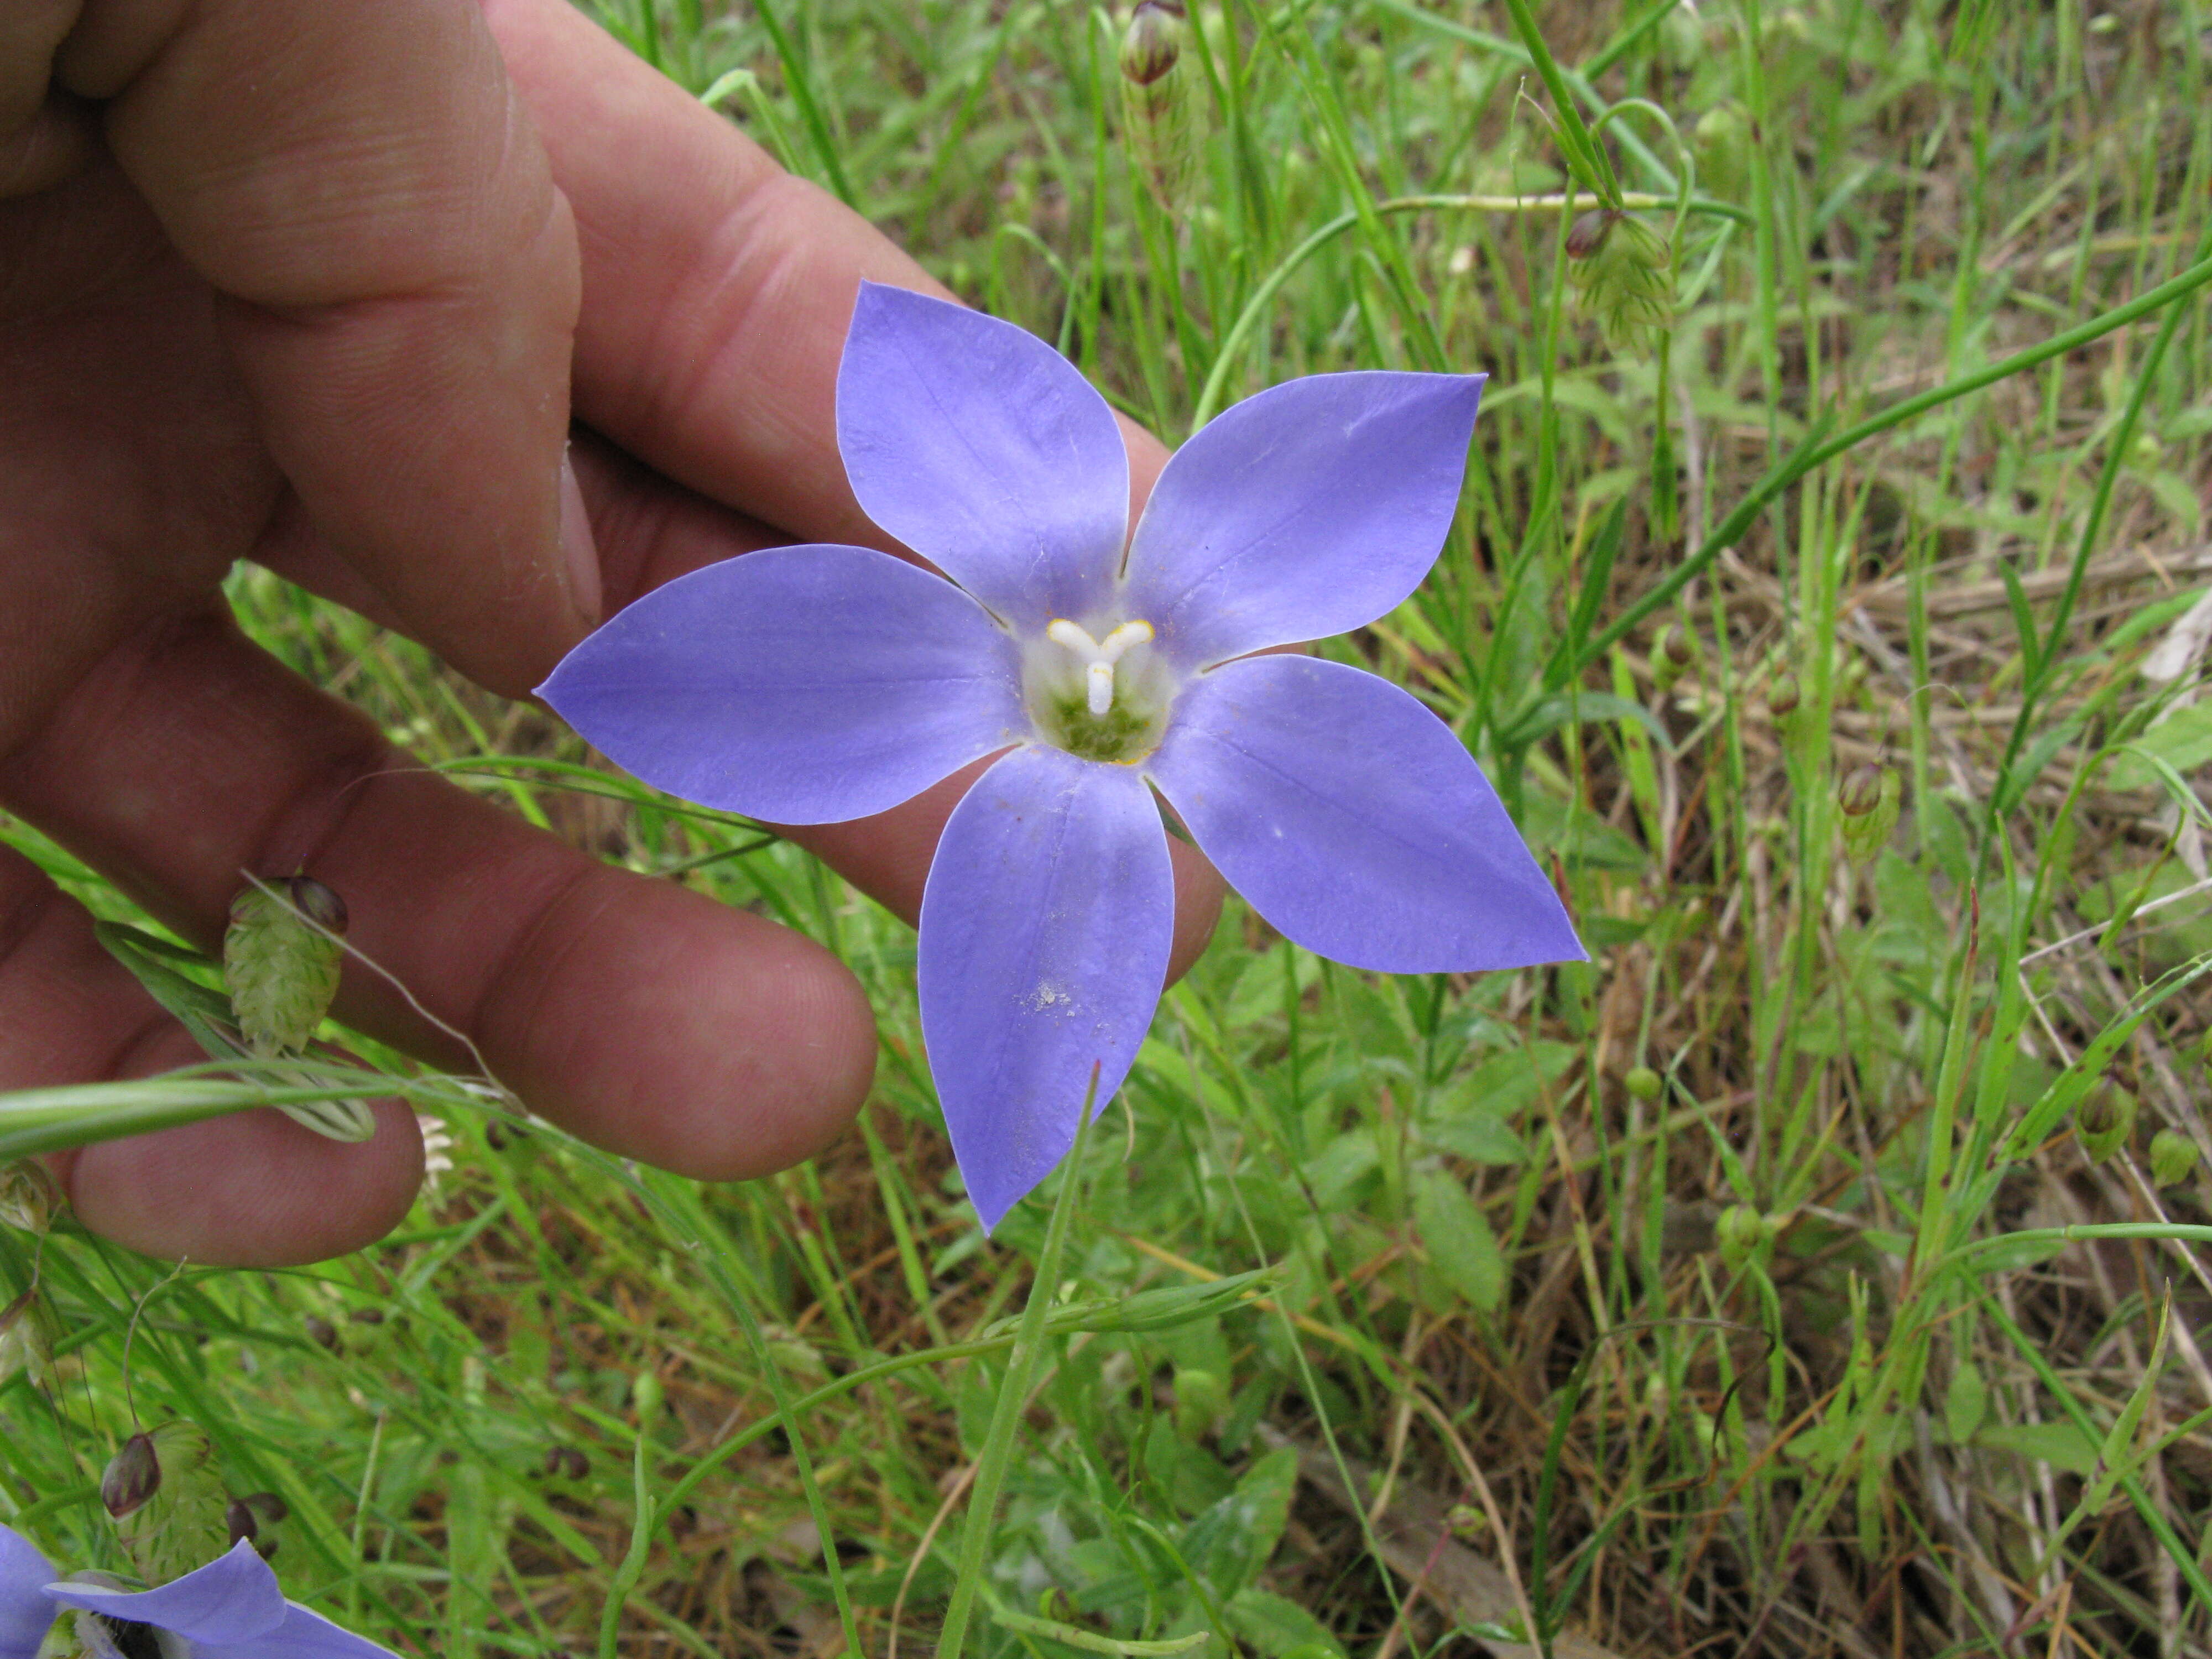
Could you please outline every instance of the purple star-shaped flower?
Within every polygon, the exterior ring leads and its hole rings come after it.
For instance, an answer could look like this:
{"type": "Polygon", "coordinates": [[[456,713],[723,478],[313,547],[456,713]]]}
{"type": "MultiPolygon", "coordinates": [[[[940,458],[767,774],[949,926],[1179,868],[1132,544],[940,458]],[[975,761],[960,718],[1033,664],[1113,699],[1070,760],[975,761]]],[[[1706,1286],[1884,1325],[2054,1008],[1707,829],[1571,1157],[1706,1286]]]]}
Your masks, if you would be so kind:
{"type": "Polygon", "coordinates": [[[1435,561],[1455,510],[1483,377],[1365,371],[1284,383],[1224,412],[1173,456],[1130,536],[1127,451],[1109,404],[1063,357],[1018,327],[897,288],[863,284],[839,374],[838,442],[855,495],[874,521],[951,578],[860,547],[816,544],[766,550],[690,573],[623,611],[564,659],[540,692],[599,750],[648,783],[693,801],[779,823],[842,822],[892,808],[975,760],[999,757],[953,810],[925,884],[919,953],[920,1005],[930,1066],[968,1188],[987,1228],[1039,1182],[1070,1146],[1094,1065],[1102,1107],[1126,1077],[1164,987],[1175,896],[1157,789],[1225,878],[1283,934],[1316,952],[1358,967],[1396,972],[1484,969],[1584,957],[1563,907],[1472,757],[1447,726],[1413,697],[1372,675],[1306,656],[1253,653],[1364,626],[1407,599],[1435,561]]]}
{"type": "Polygon", "coordinates": [[[249,1543],[242,1541],[216,1560],[159,1588],[136,1593],[89,1579],[59,1579],[46,1559],[20,1534],[0,1524],[0,1659],[34,1659],[56,1618],[65,1609],[94,1615],[77,1623],[83,1650],[94,1659],[118,1659],[157,1652],[165,1659],[396,1659],[390,1650],[356,1636],[283,1597],[273,1572],[249,1543]]]}

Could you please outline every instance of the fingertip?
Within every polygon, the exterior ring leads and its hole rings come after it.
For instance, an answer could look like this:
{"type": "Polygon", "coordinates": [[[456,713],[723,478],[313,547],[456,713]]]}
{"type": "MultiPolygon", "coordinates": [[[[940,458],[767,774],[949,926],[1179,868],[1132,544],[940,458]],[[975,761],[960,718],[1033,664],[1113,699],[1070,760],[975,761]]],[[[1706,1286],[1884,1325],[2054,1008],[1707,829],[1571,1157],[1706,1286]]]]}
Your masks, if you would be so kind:
{"type": "Polygon", "coordinates": [[[832,954],[794,932],[677,885],[598,865],[559,897],[518,951],[486,1008],[485,1044],[501,1075],[538,1109],[593,1143],[698,1179],[729,1180],[757,1177],[811,1158],[855,1118],[873,1079],[874,1018],[856,979],[832,954]]]}
{"type": "Polygon", "coordinates": [[[344,1145],[320,1135],[269,1109],[82,1149],[61,1174],[77,1218],[93,1231],[146,1255],[208,1265],[258,1268],[299,1265],[347,1254],[383,1237],[405,1217],[422,1181],[424,1152],[415,1115],[402,1102],[374,1102],[377,1133],[368,1141],[344,1145]]]}

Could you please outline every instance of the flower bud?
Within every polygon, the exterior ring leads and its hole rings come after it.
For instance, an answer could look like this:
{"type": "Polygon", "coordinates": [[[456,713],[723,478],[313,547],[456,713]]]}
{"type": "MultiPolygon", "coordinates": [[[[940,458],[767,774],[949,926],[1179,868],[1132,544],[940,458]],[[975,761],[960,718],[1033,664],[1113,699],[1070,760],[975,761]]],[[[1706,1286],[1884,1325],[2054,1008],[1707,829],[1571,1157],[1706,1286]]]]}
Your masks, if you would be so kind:
{"type": "Polygon", "coordinates": [[[1616,222],[1626,216],[1619,210],[1600,207],[1589,210],[1577,216],[1569,228],[1565,245],[1566,258],[1578,263],[1589,260],[1601,252],[1616,222]]]}
{"type": "Polygon", "coordinates": [[[311,1341],[329,1352],[338,1352],[341,1347],[341,1340],[336,1327],[330,1322],[319,1316],[309,1316],[302,1321],[302,1330],[311,1341]]]}
{"type": "Polygon", "coordinates": [[[1647,1066],[1638,1066],[1630,1069],[1624,1077],[1624,1087],[1632,1097],[1646,1102],[1658,1098],[1662,1090],[1662,1080],[1656,1070],[1647,1066]]]}
{"type": "Polygon", "coordinates": [[[1194,173],[1199,143],[1195,104],[1188,71],[1179,67],[1187,27],[1184,6],[1171,0],[1141,0],[1133,12],[1120,50],[1124,141],[1133,167],[1162,210],[1172,217],[1181,213],[1194,173]]]}
{"type": "Polygon", "coordinates": [[[649,1370],[639,1373],[633,1382],[632,1400],[641,1427],[649,1425],[657,1420],[661,1413],[665,1401],[665,1387],[657,1373],[649,1370]]]}
{"type": "Polygon", "coordinates": [[[348,920],[344,902],[332,889],[310,878],[297,876],[244,889],[234,898],[224,943],[223,975],[237,1024],[249,1048],[264,1058],[304,1050],[330,1006],[337,988],[343,951],[333,935],[343,933],[348,920]]]}
{"type": "Polygon", "coordinates": [[[1766,701],[1771,720],[1778,725],[1795,714],[1800,705],[1802,695],[1799,681],[1793,673],[1784,672],[1775,675],[1769,683],[1766,701]]]}
{"type": "Polygon", "coordinates": [[[1694,640],[1677,624],[1669,623],[1662,629],[1654,643],[1651,656],[1651,673],[1656,690],[1662,695],[1670,690],[1698,658],[1694,640]]]}
{"type": "Polygon", "coordinates": [[[1119,64],[1121,75],[1135,86],[1150,87],[1172,71],[1178,64],[1187,30],[1185,6],[1172,0],[1140,0],[1133,13],[1120,50],[1119,64]]]}
{"type": "Polygon", "coordinates": [[[1452,1505],[1447,1513],[1446,1522],[1453,1535],[1463,1543],[1476,1543],[1485,1539],[1488,1532],[1488,1516],[1480,1506],[1463,1503],[1452,1505]]]}
{"type": "Polygon", "coordinates": [[[1569,229],[1567,279],[1577,289],[1584,309],[1599,320],[1608,340],[1620,349],[1640,344],[1648,331],[1667,326],[1673,318],[1672,252],[1666,240],[1635,215],[1601,208],[1583,216],[1569,229]]]}
{"type": "Polygon", "coordinates": [[[119,1521],[143,1508],[161,1490],[161,1466],[152,1436],[143,1431],[131,1436],[112,1456],[103,1474],[100,1489],[102,1503],[112,1517],[119,1521]]]}
{"type": "Polygon", "coordinates": [[[2074,1110],[2075,1132],[2086,1156],[2094,1164],[2105,1162],[2126,1144],[2131,1133],[2137,1109],[2136,1097],[2109,1077],[2094,1087],[2074,1110]]]}
{"type": "Polygon", "coordinates": [[[252,1508],[242,1500],[234,1499],[229,1502],[226,1510],[226,1522],[230,1544],[234,1547],[241,1541],[257,1541],[259,1530],[259,1522],[252,1508]]]}
{"type": "Polygon", "coordinates": [[[589,1458],[580,1449],[568,1445],[557,1445],[548,1449],[544,1462],[544,1472],[549,1477],[580,1480],[586,1477],[591,1470],[589,1458]]]}
{"type": "Polygon", "coordinates": [[[206,1564],[228,1547],[230,1503],[222,1486],[210,1437],[195,1424],[179,1419],[131,1437],[112,1460],[101,1482],[101,1496],[137,1572],[150,1586],[158,1586],[206,1564]]]}
{"type": "Polygon", "coordinates": [[[1771,1248],[1776,1232],[1771,1219],[1753,1206],[1738,1204],[1723,1210],[1715,1223],[1716,1242],[1724,1261],[1732,1268],[1740,1267],[1755,1258],[1763,1258],[1771,1248]]]}
{"type": "Polygon", "coordinates": [[[1693,127],[1692,142],[1698,168],[1698,183],[1705,191],[1724,198],[1740,197],[1746,183],[1753,128],[1747,112],[1739,105],[1726,102],[1704,112],[1693,127]]]}
{"type": "Polygon", "coordinates": [[[1893,769],[1869,763],[1852,769],[1838,787],[1838,805],[1843,816],[1842,832],[1846,853],[1854,862],[1863,866],[1873,860],[1887,843],[1898,820],[1901,802],[1901,780],[1893,769]]]}
{"type": "Polygon", "coordinates": [[[1881,792],[1881,769],[1871,763],[1864,763],[1854,768],[1844,777],[1838,787],[1838,804],[1843,814],[1851,817],[1860,817],[1873,813],[1879,806],[1881,792]]]}
{"type": "Polygon", "coordinates": [[[2148,1152],[2153,1182],[2160,1188],[2177,1186],[2191,1178],[2198,1158],[2198,1148],[2188,1136],[2170,1128],[2161,1128],[2154,1137],[2148,1152]]]}
{"type": "Polygon", "coordinates": [[[41,1164],[33,1158],[0,1164],[0,1224],[40,1235],[46,1231],[62,1201],[60,1194],[41,1164]]]}

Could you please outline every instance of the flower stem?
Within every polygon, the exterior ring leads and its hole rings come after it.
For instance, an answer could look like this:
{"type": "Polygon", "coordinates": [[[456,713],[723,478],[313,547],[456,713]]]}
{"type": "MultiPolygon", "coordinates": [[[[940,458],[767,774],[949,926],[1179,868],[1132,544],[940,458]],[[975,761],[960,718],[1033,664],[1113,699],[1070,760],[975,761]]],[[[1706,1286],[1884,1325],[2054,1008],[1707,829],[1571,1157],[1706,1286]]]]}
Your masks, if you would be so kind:
{"type": "Polygon", "coordinates": [[[936,1650],[938,1659],[958,1659],[977,1591],[983,1576],[996,1509],[1012,1459],[1015,1437],[1048,1339],[1046,1318],[1057,1291],[1060,1267],[1076,1188],[1079,1163],[1096,1099],[1097,1068],[1094,1066],[1073,1146],[1065,1164],[1063,1178],[982,1450],[970,1497],[952,1595],[936,1650]]]}

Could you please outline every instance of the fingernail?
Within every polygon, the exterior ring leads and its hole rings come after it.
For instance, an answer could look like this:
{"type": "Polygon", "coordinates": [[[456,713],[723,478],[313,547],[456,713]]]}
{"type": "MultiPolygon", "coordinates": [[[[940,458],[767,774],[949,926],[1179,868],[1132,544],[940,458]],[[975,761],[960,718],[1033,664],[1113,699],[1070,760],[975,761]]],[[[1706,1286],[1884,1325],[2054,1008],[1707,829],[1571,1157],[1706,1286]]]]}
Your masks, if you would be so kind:
{"type": "Polygon", "coordinates": [[[601,618],[603,605],[599,559],[582,495],[570,458],[564,453],[560,470],[560,538],[572,599],[586,625],[595,627],[601,618]]]}

